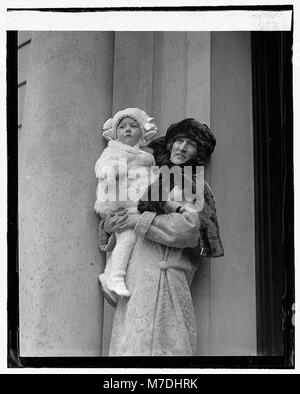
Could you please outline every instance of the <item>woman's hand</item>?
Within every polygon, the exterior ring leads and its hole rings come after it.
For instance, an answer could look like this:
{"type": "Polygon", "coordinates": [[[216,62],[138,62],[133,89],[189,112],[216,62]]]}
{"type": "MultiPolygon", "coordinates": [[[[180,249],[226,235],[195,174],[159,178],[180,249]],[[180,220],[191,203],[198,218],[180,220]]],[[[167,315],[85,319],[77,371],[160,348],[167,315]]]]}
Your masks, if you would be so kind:
{"type": "Polygon", "coordinates": [[[120,232],[130,229],[134,229],[137,223],[140,216],[140,214],[132,214],[128,215],[127,211],[123,210],[112,216],[108,215],[104,223],[104,229],[107,233],[120,232]]]}
{"type": "Polygon", "coordinates": [[[115,231],[120,232],[130,229],[134,229],[139,219],[140,215],[141,214],[130,214],[125,216],[127,216],[127,217],[125,221],[119,222],[117,226],[115,231]]]}
{"type": "Polygon", "coordinates": [[[110,234],[116,231],[116,228],[125,222],[128,216],[127,211],[124,209],[123,209],[112,215],[108,215],[106,218],[103,226],[106,233],[110,234]]]}

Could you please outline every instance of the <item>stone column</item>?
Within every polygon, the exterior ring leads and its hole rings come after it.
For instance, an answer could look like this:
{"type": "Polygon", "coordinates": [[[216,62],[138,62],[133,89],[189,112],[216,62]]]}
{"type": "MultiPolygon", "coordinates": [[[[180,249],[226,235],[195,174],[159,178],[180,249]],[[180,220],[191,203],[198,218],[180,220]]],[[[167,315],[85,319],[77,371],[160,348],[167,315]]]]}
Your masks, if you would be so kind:
{"type": "Polygon", "coordinates": [[[32,37],[32,50],[27,81],[23,123],[19,152],[19,256],[20,290],[20,348],[22,357],[39,356],[101,356],[103,301],[97,277],[105,261],[98,251],[96,243],[98,219],[93,210],[95,198],[96,181],[94,173],[94,165],[103,148],[103,143],[98,131],[104,120],[111,116],[114,32],[35,32],[32,37]]]}
{"type": "Polygon", "coordinates": [[[211,160],[211,184],[216,197],[217,209],[221,235],[224,248],[224,257],[217,259],[211,259],[210,270],[210,338],[212,356],[257,356],[255,249],[255,235],[253,137],[251,64],[251,39],[250,32],[245,32],[211,32],[211,39],[211,77],[212,84],[211,107],[212,129],[216,136],[217,144],[211,160]]]}

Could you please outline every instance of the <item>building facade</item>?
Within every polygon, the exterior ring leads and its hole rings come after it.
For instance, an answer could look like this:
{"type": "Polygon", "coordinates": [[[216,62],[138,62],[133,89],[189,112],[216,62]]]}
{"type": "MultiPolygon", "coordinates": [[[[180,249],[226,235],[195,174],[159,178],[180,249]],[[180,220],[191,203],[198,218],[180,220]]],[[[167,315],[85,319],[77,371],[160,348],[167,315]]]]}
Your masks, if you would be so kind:
{"type": "Polygon", "coordinates": [[[254,356],[258,354],[257,306],[257,268],[255,238],[255,181],[253,127],[253,75],[251,59],[251,32],[81,32],[62,31],[40,32],[18,32],[19,110],[19,232],[20,352],[22,357],[45,356],[92,356],[107,355],[114,310],[104,301],[97,279],[105,264],[105,257],[97,248],[97,217],[93,210],[96,185],[94,165],[104,147],[104,143],[99,132],[104,121],[121,108],[138,106],[155,118],[160,134],[164,134],[169,125],[186,117],[193,117],[210,126],[217,139],[216,149],[204,173],[215,195],[220,231],[225,253],[223,257],[215,259],[202,259],[192,285],[192,291],[198,326],[198,356],[254,356]]]}

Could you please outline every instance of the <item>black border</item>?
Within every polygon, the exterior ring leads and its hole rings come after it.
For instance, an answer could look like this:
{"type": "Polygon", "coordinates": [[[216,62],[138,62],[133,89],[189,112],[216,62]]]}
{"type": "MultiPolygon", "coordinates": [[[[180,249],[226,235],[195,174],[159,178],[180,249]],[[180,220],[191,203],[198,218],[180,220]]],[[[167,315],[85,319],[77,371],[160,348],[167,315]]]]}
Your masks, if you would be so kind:
{"type": "Polygon", "coordinates": [[[114,368],[148,368],[159,369],[170,368],[193,369],[210,369],[214,368],[225,369],[253,369],[257,368],[274,369],[293,369],[293,365],[286,362],[285,356],[230,356],[182,357],[155,357],[151,356],[147,357],[102,357],[18,357],[11,360],[9,367],[22,368],[114,368]]]}
{"type": "MultiPolygon", "coordinates": [[[[285,356],[225,357],[113,357],[19,357],[18,334],[19,321],[18,300],[19,295],[18,282],[18,156],[17,143],[18,139],[17,110],[17,31],[9,31],[7,35],[7,123],[8,131],[7,135],[8,171],[8,291],[8,330],[7,334],[8,342],[7,363],[10,368],[46,367],[51,368],[103,368],[107,367],[136,368],[222,368],[238,369],[259,368],[294,369],[294,363],[291,346],[285,349],[285,356]]],[[[278,11],[293,10],[293,6],[285,5],[279,6],[237,6],[195,7],[138,7],[88,8],[60,8],[56,9],[46,8],[8,8],[7,11],[75,12],[140,11],[174,11],[257,10],[278,11]]],[[[293,258],[293,250],[287,249],[293,247],[293,230],[292,227],[286,235],[284,246],[285,258],[293,258]]],[[[285,201],[289,215],[286,219],[290,220],[293,213],[293,200],[290,198],[285,201]]],[[[286,343],[289,342],[290,332],[286,332],[286,343]]]]}
{"type": "Polygon", "coordinates": [[[19,311],[19,290],[18,283],[19,279],[18,270],[18,144],[18,121],[17,117],[18,99],[18,91],[17,52],[17,32],[7,32],[7,58],[6,62],[7,70],[7,178],[8,182],[7,205],[7,215],[8,219],[7,238],[8,243],[7,247],[8,291],[7,309],[8,315],[8,330],[7,334],[8,348],[8,366],[20,365],[18,358],[18,347],[19,311]]]}
{"type": "Polygon", "coordinates": [[[70,7],[52,8],[7,8],[7,11],[30,11],[53,12],[104,12],[125,11],[123,12],[142,11],[144,12],[149,11],[184,11],[182,12],[191,11],[200,11],[204,12],[209,11],[229,11],[233,10],[250,11],[282,11],[293,10],[293,5],[257,5],[253,6],[241,5],[239,6],[184,6],[180,7],[176,6],[172,7],[168,6],[140,7],[80,7],[74,8],[70,7]]]}
{"type": "Polygon", "coordinates": [[[293,36],[291,32],[252,32],[252,58],[254,145],[255,216],[256,256],[257,320],[258,354],[290,354],[293,359],[294,329],[291,323],[293,313],[292,306],[295,301],[293,277],[294,273],[294,250],[293,239],[294,211],[293,200],[294,196],[293,187],[293,152],[292,55],[293,36]],[[288,339],[286,332],[291,333],[288,339]]]}

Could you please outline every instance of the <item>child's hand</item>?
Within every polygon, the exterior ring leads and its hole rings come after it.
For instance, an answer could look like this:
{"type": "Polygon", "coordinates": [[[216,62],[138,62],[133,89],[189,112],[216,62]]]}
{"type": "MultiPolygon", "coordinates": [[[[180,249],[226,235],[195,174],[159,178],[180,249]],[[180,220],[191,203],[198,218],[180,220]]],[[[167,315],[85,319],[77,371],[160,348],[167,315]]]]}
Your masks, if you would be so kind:
{"type": "Polygon", "coordinates": [[[182,214],[187,213],[187,214],[189,213],[193,213],[197,212],[196,208],[192,205],[184,205],[186,206],[182,206],[180,209],[180,213],[184,213],[182,214]]]}
{"type": "Polygon", "coordinates": [[[197,212],[195,208],[194,207],[189,205],[184,205],[186,206],[181,206],[179,210],[180,213],[188,213],[197,212]]]}
{"type": "Polygon", "coordinates": [[[164,209],[166,214],[177,212],[181,206],[181,204],[175,201],[166,201],[164,205],[164,209]]]}

